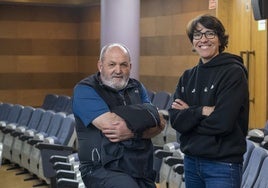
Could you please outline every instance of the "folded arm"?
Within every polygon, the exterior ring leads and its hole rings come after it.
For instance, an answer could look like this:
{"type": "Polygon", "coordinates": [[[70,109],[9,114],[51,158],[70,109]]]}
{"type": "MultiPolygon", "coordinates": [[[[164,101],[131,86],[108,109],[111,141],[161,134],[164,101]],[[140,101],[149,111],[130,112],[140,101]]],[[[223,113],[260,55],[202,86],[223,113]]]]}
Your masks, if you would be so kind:
{"type": "Polygon", "coordinates": [[[140,104],[138,105],[133,105],[123,106],[117,107],[112,110],[115,112],[107,112],[99,116],[92,121],[93,125],[100,129],[105,136],[112,142],[117,142],[125,140],[136,137],[144,138],[146,139],[151,138],[160,133],[163,129],[166,123],[165,119],[164,119],[162,114],[159,114],[157,110],[153,107],[148,104],[140,104]]]}

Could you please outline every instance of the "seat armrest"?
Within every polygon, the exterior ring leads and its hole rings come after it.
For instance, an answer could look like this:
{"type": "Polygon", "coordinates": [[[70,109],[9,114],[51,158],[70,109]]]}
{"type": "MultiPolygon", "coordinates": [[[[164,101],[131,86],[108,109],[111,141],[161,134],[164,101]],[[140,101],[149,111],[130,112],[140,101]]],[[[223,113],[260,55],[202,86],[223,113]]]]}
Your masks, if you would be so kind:
{"type": "Polygon", "coordinates": [[[30,139],[26,142],[30,144],[30,145],[34,145],[38,143],[43,142],[43,140],[34,139],[30,139]]]}
{"type": "Polygon", "coordinates": [[[42,143],[37,143],[36,145],[36,149],[37,148],[41,150],[43,149],[54,150],[61,150],[70,151],[74,151],[74,148],[72,147],[62,145],[54,144],[48,144],[44,143],[40,142],[42,143]]]}
{"type": "Polygon", "coordinates": [[[11,133],[15,131],[14,129],[10,129],[6,127],[7,128],[3,128],[2,131],[5,135],[6,134],[11,133]]]}
{"type": "Polygon", "coordinates": [[[71,170],[58,170],[56,173],[56,175],[57,179],[62,178],[75,179],[73,180],[77,179],[76,172],[71,170]]]}
{"type": "Polygon", "coordinates": [[[67,188],[65,187],[72,188],[78,188],[79,186],[79,181],[66,178],[61,178],[57,180],[57,187],[60,188],[67,188]]]}
{"type": "Polygon", "coordinates": [[[71,163],[61,162],[55,162],[55,164],[53,166],[54,169],[57,170],[69,170],[69,171],[73,170],[73,165],[71,163]]]}
{"type": "Polygon", "coordinates": [[[156,149],[154,153],[155,157],[156,157],[160,159],[162,159],[166,157],[174,155],[173,154],[173,152],[159,149],[157,149],[157,151],[156,149]]]}
{"type": "Polygon", "coordinates": [[[183,159],[177,157],[171,156],[169,156],[165,158],[164,161],[164,162],[170,166],[172,166],[176,164],[183,164],[183,159]]]}
{"type": "Polygon", "coordinates": [[[247,136],[247,140],[248,139],[254,142],[261,143],[263,141],[264,137],[265,136],[263,131],[259,129],[253,129],[249,131],[247,136]]]}
{"type": "Polygon", "coordinates": [[[34,137],[32,136],[22,135],[18,138],[22,141],[25,141],[30,139],[34,137]]]}
{"type": "Polygon", "coordinates": [[[21,132],[14,130],[16,131],[11,132],[11,135],[14,137],[18,137],[24,133],[22,132],[21,132]]]}
{"type": "Polygon", "coordinates": [[[53,164],[56,162],[67,162],[68,158],[67,156],[55,155],[53,155],[51,156],[49,161],[53,164]]]}
{"type": "Polygon", "coordinates": [[[268,150],[268,141],[264,141],[262,142],[261,143],[261,147],[266,148],[264,149],[268,150]]]}
{"type": "Polygon", "coordinates": [[[181,175],[184,173],[184,165],[182,164],[176,164],[175,166],[174,164],[173,171],[181,175]]]}

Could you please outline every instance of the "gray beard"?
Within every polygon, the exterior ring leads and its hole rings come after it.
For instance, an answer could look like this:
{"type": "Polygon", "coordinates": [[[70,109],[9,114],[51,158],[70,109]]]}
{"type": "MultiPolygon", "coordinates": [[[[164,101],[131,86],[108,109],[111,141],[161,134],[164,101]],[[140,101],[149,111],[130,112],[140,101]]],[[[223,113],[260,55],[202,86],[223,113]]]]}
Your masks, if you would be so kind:
{"type": "Polygon", "coordinates": [[[128,78],[125,82],[121,82],[116,84],[112,81],[108,81],[102,78],[102,80],[103,84],[108,86],[116,90],[120,90],[124,89],[127,85],[129,79],[128,78]]]}

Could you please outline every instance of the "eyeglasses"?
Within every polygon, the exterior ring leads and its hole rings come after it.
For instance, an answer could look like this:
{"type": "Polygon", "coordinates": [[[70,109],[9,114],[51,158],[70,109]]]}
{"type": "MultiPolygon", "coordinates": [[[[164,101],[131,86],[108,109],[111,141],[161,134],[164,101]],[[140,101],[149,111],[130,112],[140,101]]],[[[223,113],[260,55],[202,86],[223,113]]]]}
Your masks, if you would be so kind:
{"type": "Polygon", "coordinates": [[[203,33],[201,32],[194,32],[193,35],[193,39],[198,40],[200,40],[203,36],[204,34],[207,39],[211,39],[215,38],[216,34],[216,32],[214,31],[207,31],[203,33]]]}

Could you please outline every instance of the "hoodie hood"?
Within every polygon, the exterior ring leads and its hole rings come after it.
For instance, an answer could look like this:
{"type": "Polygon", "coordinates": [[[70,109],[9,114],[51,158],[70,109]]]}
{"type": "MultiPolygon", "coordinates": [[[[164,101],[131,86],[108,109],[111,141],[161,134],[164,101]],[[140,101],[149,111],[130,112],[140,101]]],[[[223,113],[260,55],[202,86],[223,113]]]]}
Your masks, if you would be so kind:
{"type": "Polygon", "coordinates": [[[210,61],[204,64],[200,58],[199,63],[199,65],[198,63],[199,68],[209,68],[221,66],[226,66],[230,65],[235,64],[239,65],[245,72],[247,76],[247,71],[243,63],[243,59],[240,56],[228,53],[221,53],[216,56],[210,61]]]}

